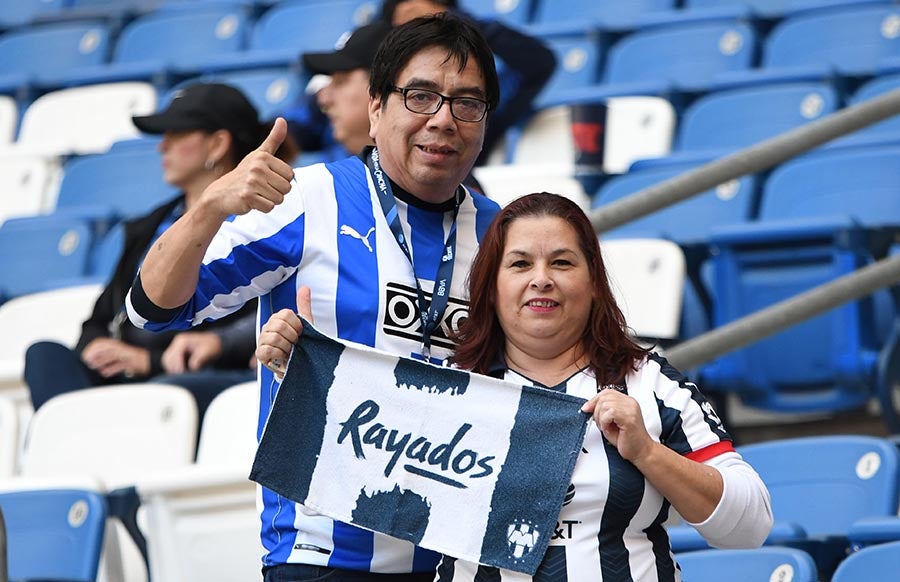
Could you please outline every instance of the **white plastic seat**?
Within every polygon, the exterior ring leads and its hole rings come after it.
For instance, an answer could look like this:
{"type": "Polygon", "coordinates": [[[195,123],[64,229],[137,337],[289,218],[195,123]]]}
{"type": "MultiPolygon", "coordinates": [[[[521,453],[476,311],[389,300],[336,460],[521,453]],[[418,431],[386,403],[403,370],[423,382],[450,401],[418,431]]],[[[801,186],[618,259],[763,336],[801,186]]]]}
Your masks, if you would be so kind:
{"type": "Polygon", "coordinates": [[[680,247],[673,242],[660,239],[615,239],[601,241],[601,248],[611,287],[617,302],[624,314],[627,324],[639,338],[674,339],[678,338],[686,272],[685,257],[680,247]]]}
{"type": "Polygon", "coordinates": [[[15,101],[12,97],[4,95],[0,95],[0,145],[8,144],[14,141],[18,124],[18,108],[15,101]]]}
{"type": "Polygon", "coordinates": [[[0,397],[0,479],[4,479],[12,476],[16,470],[19,442],[20,444],[18,415],[16,407],[11,399],[0,397]]]}
{"type": "Polygon", "coordinates": [[[257,382],[249,382],[234,386],[222,392],[211,403],[204,416],[196,465],[179,470],[166,472],[137,482],[137,490],[147,514],[146,531],[152,580],[197,580],[238,581],[258,578],[263,550],[259,537],[259,519],[256,507],[256,485],[248,479],[257,443],[256,435],[259,401],[257,382]]]}
{"type": "Polygon", "coordinates": [[[502,206],[521,196],[529,193],[545,191],[563,195],[577,203],[585,211],[589,210],[590,200],[581,184],[575,177],[572,167],[561,165],[549,165],[531,166],[519,164],[505,164],[496,166],[483,166],[474,168],[473,172],[475,177],[484,189],[484,194],[502,206]]]}
{"type": "Polygon", "coordinates": [[[59,159],[53,156],[44,156],[11,150],[0,150],[0,202],[0,224],[7,218],[37,215],[52,210],[54,194],[58,186],[61,175],[61,167],[59,159]]]}
{"type": "Polygon", "coordinates": [[[157,91],[150,83],[136,82],[122,82],[69,88],[47,93],[37,99],[25,110],[16,146],[30,152],[53,155],[100,153],[106,151],[113,142],[141,135],[130,119],[134,115],[145,115],[155,112],[157,104],[157,91]]]}

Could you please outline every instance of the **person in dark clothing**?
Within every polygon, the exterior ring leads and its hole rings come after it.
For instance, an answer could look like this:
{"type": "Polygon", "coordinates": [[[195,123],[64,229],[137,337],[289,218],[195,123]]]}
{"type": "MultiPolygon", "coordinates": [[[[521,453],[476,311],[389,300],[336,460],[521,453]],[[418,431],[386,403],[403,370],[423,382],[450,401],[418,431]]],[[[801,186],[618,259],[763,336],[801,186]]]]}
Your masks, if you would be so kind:
{"type": "MultiPolygon", "coordinates": [[[[36,342],[26,351],[25,376],[35,410],[56,395],[96,386],[149,381],[179,385],[189,389],[196,399],[201,418],[211,400],[224,389],[235,384],[255,379],[255,360],[256,310],[255,301],[224,318],[200,325],[190,332],[151,333],[130,324],[125,309],[125,297],[150,246],[196,199],[207,186],[234,167],[268,133],[268,126],[260,123],[255,109],[240,91],[229,86],[217,84],[197,84],[178,93],[166,110],[158,114],[134,118],[135,125],[147,134],[164,134],[159,146],[165,181],[180,188],[181,194],[144,215],[124,223],[124,246],[113,276],[99,297],[89,318],[83,323],[81,336],[74,350],[53,342],[36,342]]],[[[288,160],[296,151],[289,144],[281,154],[288,160]]]]}

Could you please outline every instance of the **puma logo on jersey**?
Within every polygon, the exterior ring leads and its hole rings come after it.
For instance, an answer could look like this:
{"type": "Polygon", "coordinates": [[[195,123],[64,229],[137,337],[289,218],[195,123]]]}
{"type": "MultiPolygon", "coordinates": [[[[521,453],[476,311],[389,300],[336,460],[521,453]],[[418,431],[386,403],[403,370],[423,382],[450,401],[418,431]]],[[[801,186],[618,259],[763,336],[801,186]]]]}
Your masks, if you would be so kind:
{"type": "Polygon", "coordinates": [[[365,236],[362,235],[352,227],[347,225],[341,225],[340,230],[340,235],[346,235],[359,240],[363,243],[370,253],[374,252],[372,247],[367,238],[374,232],[375,228],[374,226],[369,229],[365,236]]]}

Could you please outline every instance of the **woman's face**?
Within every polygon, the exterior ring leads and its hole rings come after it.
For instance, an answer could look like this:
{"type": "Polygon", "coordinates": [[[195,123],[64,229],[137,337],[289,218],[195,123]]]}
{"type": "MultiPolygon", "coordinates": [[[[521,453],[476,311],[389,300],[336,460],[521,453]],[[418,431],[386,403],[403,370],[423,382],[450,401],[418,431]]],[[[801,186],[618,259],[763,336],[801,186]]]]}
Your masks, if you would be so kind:
{"type": "Polygon", "coordinates": [[[204,166],[210,157],[211,149],[211,136],[205,132],[198,130],[189,131],[173,131],[165,132],[159,146],[159,150],[162,155],[162,163],[165,182],[181,189],[186,189],[200,178],[211,173],[204,166]]]}
{"type": "Polygon", "coordinates": [[[497,279],[497,315],[507,341],[529,356],[545,358],[557,356],[579,344],[589,319],[592,302],[592,284],[587,260],[580,247],[575,230],[564,220],[556,216],[520,217],[509,224],[497,279]]]}

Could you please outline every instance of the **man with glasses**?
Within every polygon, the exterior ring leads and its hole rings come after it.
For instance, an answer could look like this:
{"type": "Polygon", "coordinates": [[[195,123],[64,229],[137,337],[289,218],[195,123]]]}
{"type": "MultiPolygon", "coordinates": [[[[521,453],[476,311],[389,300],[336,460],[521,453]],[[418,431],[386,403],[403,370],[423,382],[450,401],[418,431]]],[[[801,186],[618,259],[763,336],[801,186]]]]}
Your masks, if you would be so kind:
{"type": "MultiPolygon", "coordinates": [[[[147,329],[182,328],[229,313],[258,295],[262,323],[279,310],[305,313],[325,333],[401,355],[438,360],[448,356],[453,346],[446,333],[467,314],[465,280],[481,235],[497,211],[497,204],[461,185],[482,148],[487,121],[499,98],[499,86],[492,53],[478,29],[466,20],[449,14],[417,19],[391,30],[376,53],[370,79],[368,113],[374,147],[366,148],[359,157],[292,170],[271,155],[287,131],[281,119],[263,144],[234,170],[208,187],[200,201],[167,231],[149,253],[126,302],[132,322],[147,329]]],[[[401,582],[432,580],[438,556],[408,543],[337,522],[260,488],[264,579],[271,582],[315,580],[346,581],[388,580],[401,582]]],[[[260,434],[279,386],[272,372],[282,372],[290,346],[262,360],[260,375],[260,434]]]]}

